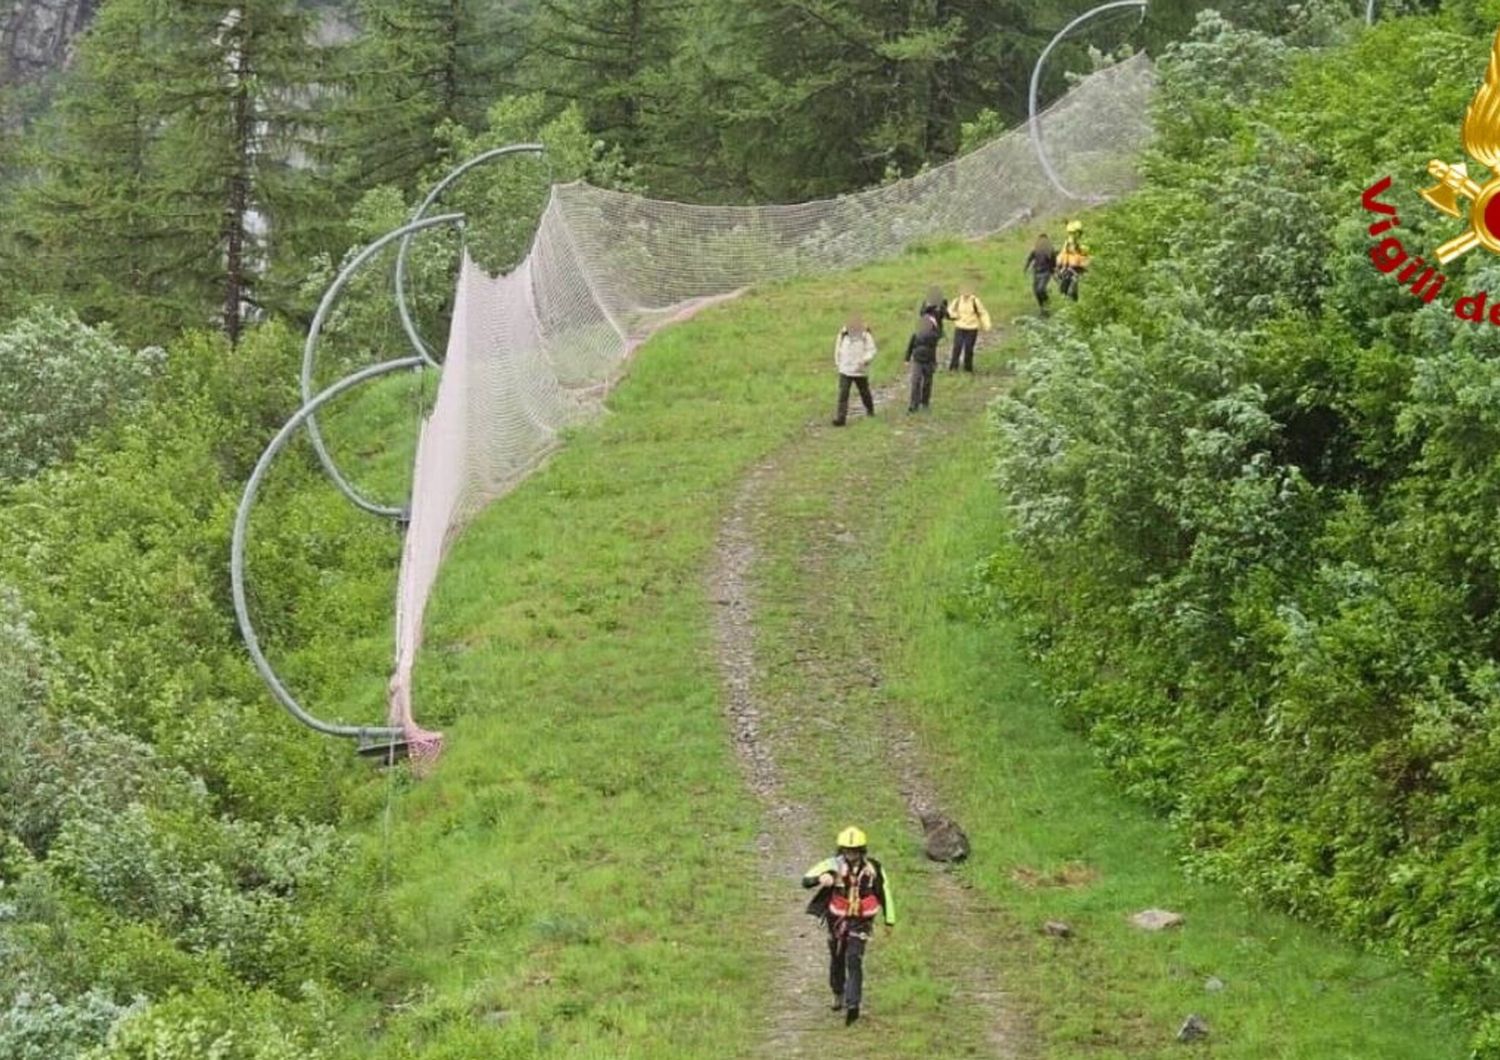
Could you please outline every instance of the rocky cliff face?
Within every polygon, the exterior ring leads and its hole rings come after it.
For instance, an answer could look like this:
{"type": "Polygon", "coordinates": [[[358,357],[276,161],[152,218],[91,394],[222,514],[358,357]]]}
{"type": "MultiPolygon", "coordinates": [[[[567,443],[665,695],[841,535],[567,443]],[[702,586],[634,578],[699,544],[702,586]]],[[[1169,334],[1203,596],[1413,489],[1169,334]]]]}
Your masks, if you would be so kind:
{"type": "Polygon", "coordinates": [[[74,41],[90,21],[104,0],[0,0],[0,87],[37,81],[54,71],[66,66],[72,57],[74,41]]]}

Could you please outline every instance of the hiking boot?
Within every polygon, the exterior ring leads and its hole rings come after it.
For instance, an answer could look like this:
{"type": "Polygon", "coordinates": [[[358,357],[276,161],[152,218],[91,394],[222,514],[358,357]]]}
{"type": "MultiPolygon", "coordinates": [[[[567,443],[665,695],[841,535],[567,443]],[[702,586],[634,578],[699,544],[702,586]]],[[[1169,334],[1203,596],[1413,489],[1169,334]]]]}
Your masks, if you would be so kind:
{"type": "Polygon", "coordinates": [[[859,1007],[854,1006],[847,1009],[846,1014],[845,1022],[847,1026],[851,1025],[857,1021],[859,1017],[860,1011],[859,1007]]]}
{"type": "Polygon", "coordinates": [[[842,1010],[844,1007],[844,1000],[842,994],[835,995],[831,1009],[836,1012],[842,1010]]]}
{"type": "Polygon", "coordinates": [[[831,422],[831,426],[836,427],[840,427],[845,426],[845,420],[836,419],[831,422]]]}

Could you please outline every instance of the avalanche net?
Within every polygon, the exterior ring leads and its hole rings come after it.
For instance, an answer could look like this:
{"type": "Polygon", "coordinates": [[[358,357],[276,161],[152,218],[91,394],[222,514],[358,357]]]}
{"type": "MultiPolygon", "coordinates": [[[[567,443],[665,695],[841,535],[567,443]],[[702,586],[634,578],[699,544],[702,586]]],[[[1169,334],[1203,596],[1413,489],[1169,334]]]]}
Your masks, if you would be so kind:
{"type": "MultiPolygon", "coordinates": [[[[1004,134],[978,150],[918,176],[857,194],[796,205],[722,207],[658,201],[578,183],[554,186],[527,257],[511,273],[491,277],[466,257],[461,267],[447,352],[436,400],[418,439],[412,503],[398,587],[395,670],[389,686],[389,723],[404,728],[413,758],[432,758],[441,747],[441,735],[417,726],[412,715],[412,676],[426,604],[447,546],[482,508],[514,487],[558,445],[561,431],[597,413],[635,348],[657,329],[759,282],[852,268],[895,256],[918,241],[940,236],[978,238],[1071,204],[1051,187],[1023,128],[1004,134]]],[[[1064,186],[1100,202],[1134,186],[1139,155],[1150,137],[1151,63],[1142,55],[1090,75],[1040,117],[1042,140],[1064,186]]]]}

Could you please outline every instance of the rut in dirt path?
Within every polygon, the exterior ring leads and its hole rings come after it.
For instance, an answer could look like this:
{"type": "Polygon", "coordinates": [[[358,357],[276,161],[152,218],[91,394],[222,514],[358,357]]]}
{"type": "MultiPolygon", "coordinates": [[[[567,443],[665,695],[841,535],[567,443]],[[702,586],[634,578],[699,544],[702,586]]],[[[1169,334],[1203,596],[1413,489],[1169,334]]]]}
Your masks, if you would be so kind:
{"type": "MultiPolygon", "coordinates": [[[[875,756],[872,773],[891,778],[906,807],[910,828],[921,836],[923,816],[944,813],[942,799],[911,727],[883,694],[864,695],[864,688],[878,689],[885,683],[880,660],[860,650],[829,651],[819,620],[818,605],[810,605],[796,628],[799,642],[795,652],[809,697],[838,714],[845,699],[853,695],[872,713],[878,735],[865,752],[875,756]]],[[[988,957],[987,945],[994,941],[994,932],[980,929],[997,922],[998,914],[946,870],[930,862],[921,865],[924,893],[923,919],[941,925],[949,970],[962,969],[954,986],[956,1002],[982,1014],[988,1055],[1006,1058],[1022,1056],[1023,1022],[999,984],[999,973],[988,957]]],[[[831,483],[831,516],[806,542],[798,560],[804,585],[876,584],[876,574],[867,568],[852,573],[846,565],[856,538],[846,527],[859,527],[868,511],[924,465],[916,461],[895,474],[876,470],[842,476],[831,483]]],[[[900,430],[913,438],[912,450],[937,459],[972,420],[966,418],[935,420],[922,415],[900,430]]],[[[875,643],[874,618],[856,595],[850,609],[860,633],[855,644],[875,643]]],[[[962,381],[983,387],[976,412],[1001,388],[997,380],[981,384],[982,377],[962,381]]],[[[851,554],[868,556],[873,548],[851,554]]],[[[951,376],[944,389],[953,390],[951,376]]],[[[964,395],[970,402],[980,395],[964,395]]]]}
{"type": "MultiPolygon", "coordinates": [[[[709,597],[716,607],[715,629],[716,655],[725,688],[726,712],[734,748],[747,785],[762,805],[765,826],[757,841],[761,878],[757,892],[765,907],[759,918],[777,956],[771,1004],[771,1024],[759,1051],[767,1056],[792,1057],[819,1055],[809,1040],[810,1033],[827,1024],[828,993],[821,926],[805,913],[793,890],[805,868],[826,855],[826,845],[810,835],[808,808],[792,801],[785,790],[757,694],[753,586],[752,578],[756,555],[754,524],[782,462],[794,458],[800,438],[752,470],[720,526],[708,579],[709,597]]],[[[905,392],[905,381],[875,391],[876,410],[887,410],[894,396],[905,392]]]]}
{"type": "MultiPolygon", "coordinates": [[[[816,1056],[827,1050],[831,1031],[822,926],[804,914],[795,882],[805,867],[828,853],[826,837],[811,835],[809,826],[820,817],[792,799],[778,764],[777,747],[819,721],[812,714],[838,708],[840,688],[879,686],[879,663],[864,657],[829,658],[812,625],[807,628],[808,643],[795,652],[808,671],[804,705],[774,704],[776,728],[771,732],[772,710],[758,689],[755,612],[757,533],[766,505],[808,444],[806,434],[758,466],[746,480],[720,527],[708,589],[716,607],[717,656],[726,691],[726,711],[732,739],[748,785],[762,805],[764,826],[758,844],[763,912],[760,916],[775,963],[767,1026],[757,1056],[816,1056]]],[[[1018,1056],[1018,1023],[984,952],[990,933],[975,927],[993,916],[941,868],[921,867],[922,920],[939,927],[945,952],[939,964],[950,971],[953,1002],[977,1014],[986,1038],[969,1052],[1007,1058],[1018,1056]]],[[[924,767],[911,730],[886,706],[876,720],[881,735],[879,768],[871,772],[898,787],[918,835],[920,814],[941,810],[937,792],[924,767]]],[[[835,576],[824,564],[834,550],[847,550],[850,537],[841,520],[825,528],[828,541],[813,542],[805,556],[808,593],[835,576]]],[[[834,508],[842,513],[873,502],[871,494],[898,485],[902,476],[850,477],[835,484],[834,508]]],[[[935,421],[925,416],[907,420],[898,432],[916,431],[936,442],[973,421],[935,421]]],[[[877,410],[886,414],[896,398],[903,404],[908,383],[902,377],[877,392],[877,410]]]]}

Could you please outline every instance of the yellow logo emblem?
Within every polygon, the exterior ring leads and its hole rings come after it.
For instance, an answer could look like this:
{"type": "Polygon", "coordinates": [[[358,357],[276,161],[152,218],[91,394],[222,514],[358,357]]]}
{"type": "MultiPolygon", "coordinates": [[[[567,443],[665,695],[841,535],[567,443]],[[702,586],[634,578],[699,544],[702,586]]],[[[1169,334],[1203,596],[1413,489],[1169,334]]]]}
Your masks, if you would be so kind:
{"type": "Polygon", "coordinates": [[[1424,200],[1442,212],[1456,218],[1464,216],[1458,199],[1468,199],[1469,230],[1438,246],[1435,257],[1444,265],[1480,245],[1500,255],[1500,32],[1497,33],[1483,83],[1468,106],[1462,125],[1463,152],[1490,168],[1491,178],[1483,186],[1469,177],[1465,162],[1450,165],[1437,158],[1429,162],[1428,173],[1439,181],[1435,186],[1420,193],[1424,200]]]}

